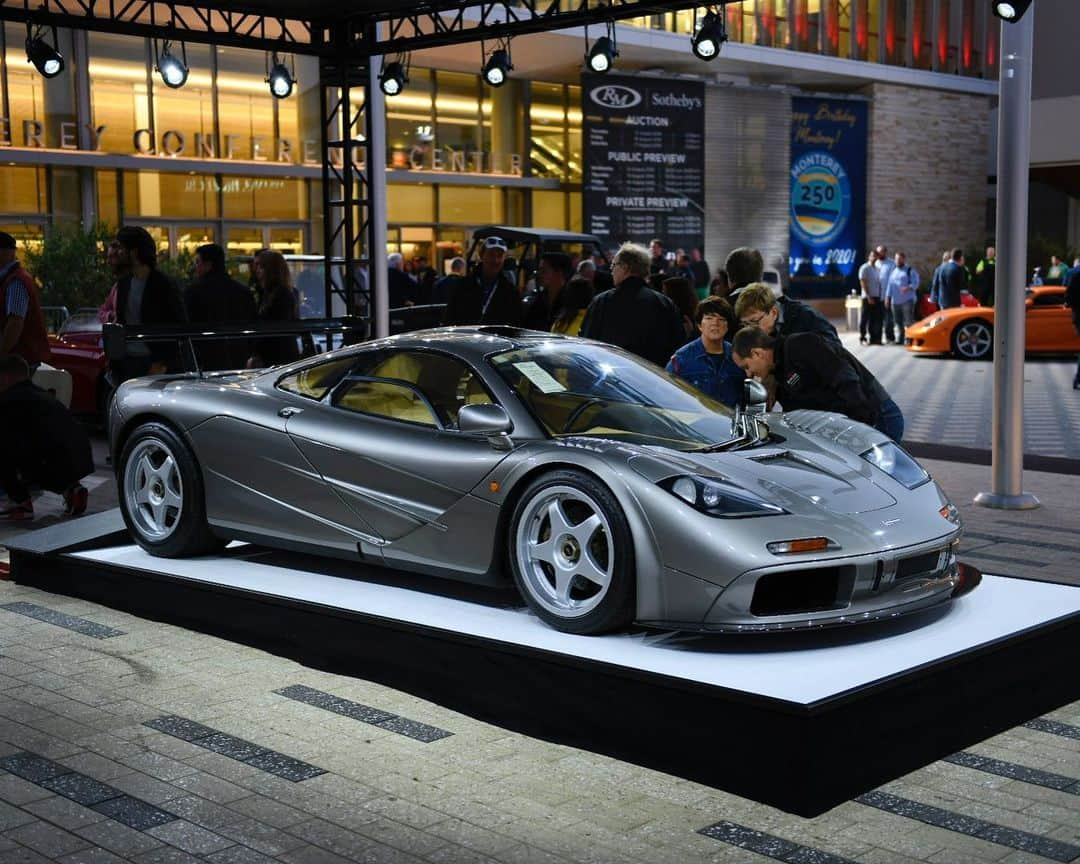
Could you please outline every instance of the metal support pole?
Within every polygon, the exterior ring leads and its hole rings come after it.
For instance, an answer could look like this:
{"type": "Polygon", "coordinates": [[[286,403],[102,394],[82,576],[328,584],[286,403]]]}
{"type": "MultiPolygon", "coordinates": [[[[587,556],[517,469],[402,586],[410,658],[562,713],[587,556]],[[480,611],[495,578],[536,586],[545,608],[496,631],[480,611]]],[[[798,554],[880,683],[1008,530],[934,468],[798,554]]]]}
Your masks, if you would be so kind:
{"type": "Polygon", "coordinates": [[[382,58],[371,56],[367,63],[367,85],[365,94],[367,201],[369,286],[373,289],[375,337],[379,338],[389,336],[389,315],[387,245],[387,205],[385,100],[378,78],[382,58]]]}
{"type": "Polygon", "coordinates": [[[975,504],[1001,509],[1030,509],[1040,506],[1037,498],[1023,491],[1023,384],[1025,349],[1025,302],[1028,202],[1033,34],[1035,12],[1033,7],[1017,23],[1002,22],[998,128],[996,249],[998,253],[994,343],[992,434],[992,491],[977,494],[975,504]]]}

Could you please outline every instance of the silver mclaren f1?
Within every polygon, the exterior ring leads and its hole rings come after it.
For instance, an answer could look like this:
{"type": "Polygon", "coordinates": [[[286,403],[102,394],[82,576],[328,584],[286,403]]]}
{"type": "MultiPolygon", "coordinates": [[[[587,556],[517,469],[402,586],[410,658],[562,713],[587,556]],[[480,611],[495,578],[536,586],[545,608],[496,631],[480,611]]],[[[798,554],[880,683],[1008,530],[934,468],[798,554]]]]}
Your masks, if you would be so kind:
{"type": "Polygon", "coordinates": [[[732,411],[634,355],[591,341],[502,327],[473,327],[425,331],[361,344],[268,370],[137,379],[121,385],[110,411],[110,431],[124,517],[135,541],[152,555],[175,557],[214,553],[234,539],[478,583],[498,584],[511,578],[534,613],[557,630],[589,635],[639,624],[697,631],[779,630],[849,624],[912,613],[946,603],[973,585],[955,554],[962,528],[956,509],[917,461],[879,432],[839,415],[818,412],[764,413],[764,388],[749,381],[747,407],[732,411]]]}

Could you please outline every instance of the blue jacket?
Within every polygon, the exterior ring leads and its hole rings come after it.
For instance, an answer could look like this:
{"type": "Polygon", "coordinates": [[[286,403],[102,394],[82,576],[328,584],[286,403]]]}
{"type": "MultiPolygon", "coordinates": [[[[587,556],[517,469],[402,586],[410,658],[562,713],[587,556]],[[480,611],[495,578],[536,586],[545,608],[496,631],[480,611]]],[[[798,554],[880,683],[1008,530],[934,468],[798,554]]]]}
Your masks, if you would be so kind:
{"type": "Polygon", "coordinates": [[[737,406],[742,397],[745,374],[732,360],[732,347],[730,342],[724,341],[724,356],[708,354],[701,338],[697,338],[676,351],[666,366],[667,371],[683,379],[708,396],[731,407],[737,406]]]}

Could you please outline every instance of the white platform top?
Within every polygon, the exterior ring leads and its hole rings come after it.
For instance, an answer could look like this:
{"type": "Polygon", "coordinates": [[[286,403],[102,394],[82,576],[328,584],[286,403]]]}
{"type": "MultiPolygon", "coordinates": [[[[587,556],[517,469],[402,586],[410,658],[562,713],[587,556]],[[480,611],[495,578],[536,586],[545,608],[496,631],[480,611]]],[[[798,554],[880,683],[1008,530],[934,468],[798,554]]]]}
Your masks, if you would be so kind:
{"type": "Polygon", "coordinates": [[[554,631],[525,609],[497,608],[400,587],[259,563],[258,558],[212,557],[184,560],[153,558],[134,545],[76,553],[76,557],[367,614],[423,626],[713,685],[807,705],[1000,639],[1080,611],[1080,588],[986,575],[978,588],[940,612],[888,624],[869,624],[838,631],[819,631],[799,635],[761,634],[704,638],[677,634],[629,633],[595,637],[575,636],[554,631]]]}

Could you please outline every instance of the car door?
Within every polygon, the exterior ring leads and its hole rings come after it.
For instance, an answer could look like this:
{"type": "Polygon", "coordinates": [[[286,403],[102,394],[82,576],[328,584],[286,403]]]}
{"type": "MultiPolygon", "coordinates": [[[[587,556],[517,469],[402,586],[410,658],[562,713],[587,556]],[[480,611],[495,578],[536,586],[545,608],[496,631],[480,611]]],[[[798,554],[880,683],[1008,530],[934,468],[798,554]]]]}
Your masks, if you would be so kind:
{"type": "Polygon", "coordinates": [[[1077,340],[1071,316],[1071,310],[1065,306],[1065,290],[1044,290],[1035,293],[1026,305],[1026,345],[1028,350],[1037,351],[1062,351],[1073,350],[1077,340]]]}
{"type": "Polygon", "coordinates": [[[481,531],[498,516],[492,505],[468,494],[505,458],[507,451],[494,449],[488,440],[456,431],[457,411],[466,403],[493,400],[476,373],[465,362],[445,352],[407,349],[373,349],[324,401],[288,419],[287,430],[296,445],[360,519],[382,538],[384,556],[419,561],[450,555],[447,565],[482,568],[482,556],[462,548],[461,533],[481,531]]]}
{"type": "Polygon", "coordinates": [[[320,382],[324,393],[351,367],[351,360],[314,363],[277,381],[250,386],[222,383],[214,387],[212,378],[205,385],[220,407],[212,417],[190,430],[203,470],[208,521],[237,537],[296,545],[300,543],[354,556],[371,535],[287,436],[287,418],[317,404],[320,382]]]}

